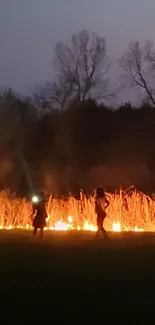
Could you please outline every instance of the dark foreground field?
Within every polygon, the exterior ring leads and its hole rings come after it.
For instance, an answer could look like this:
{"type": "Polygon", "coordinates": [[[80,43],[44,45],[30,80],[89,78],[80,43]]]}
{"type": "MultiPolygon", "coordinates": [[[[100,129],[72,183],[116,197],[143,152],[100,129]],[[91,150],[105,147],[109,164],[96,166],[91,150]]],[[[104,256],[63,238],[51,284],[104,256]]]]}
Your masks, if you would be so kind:
{"type": "Polygon", "coordinates": [[[42,319],[50,324],[109,324],[122,321],[122,323],[139,324],[145,320],[147,324],[155,324],[155,235],[151,234],[139,234],[135,235],[129,234],[111,234],[112,239],[110,243],[104,242],[102,238],[95,240],[93,233],[72,233],[46,232],[42,243],[38,239],[32,240],[30,232],[14,231],[0,231],[0,309],[1,317],[6,315],[2,324],[15,323],[17,319],[22,321],[36,322],[42,319]]]}

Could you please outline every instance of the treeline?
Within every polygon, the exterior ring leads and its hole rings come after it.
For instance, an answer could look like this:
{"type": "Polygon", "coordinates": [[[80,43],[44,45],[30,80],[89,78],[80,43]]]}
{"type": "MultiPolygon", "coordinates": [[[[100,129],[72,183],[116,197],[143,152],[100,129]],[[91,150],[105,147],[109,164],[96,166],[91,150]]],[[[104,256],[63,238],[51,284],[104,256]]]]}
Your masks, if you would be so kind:
{"type": "Polygon", "coordinates": [[[0,103],[0,189],[8,188],[16,192],[20,195],[29,195],[34,191],[42,189],[57,195],[66,195],[69,191],[76,194],[82,189],[87,193],[91,193],[98,184],[103,184],[107,190],[113,191],[121,186],[124,188],[134,185],[141,190],[148,192],[154,191],[155,187],[155,108],[149,104],[144,104],[140,107],[132,107],[130,103],[112,109],[101,104],[97,104],[94,100],[89,99],[69,106],[64,110],[51,110],[39,113],[29,100],[17,98],[13,93],[1,94],[0,103]]]}
{"type": "Polygon", "coordinates": [[[84,30],[72,36],[70,43],[58,42],[56,45],[53,60],[56,73],[53,79],[42,86],[36,87],[31,99],[24,99],[17,96],[10,90],[0,93],[0,189],[8,188],[22,195],[30,195],[40,188],[57,195],[66,194],[70,192],[77,194],[81,188],[88,194],[99,184],[104,185],[107,190],[113,191],[121,186],[125,188],[134,185],[143,191],[150,192],[155,191],[155,89],[154,85],[155,65],[155,53],[152,42],[146,41],[143,47],[138,41],[130,44],[128,49],[122,56],[118,62],[122,75],[118,77],[118,86],[112,83],[109,72],[110,66],[110,59],[107,53],[106,42],[104,38],[88,31],[84,30]],[[132,107],[131,103],[126,103],[121,106],[117,104],[121,90],[130,87],[137,87],[142,90],[143,104],[139,107],[132,107]]]}

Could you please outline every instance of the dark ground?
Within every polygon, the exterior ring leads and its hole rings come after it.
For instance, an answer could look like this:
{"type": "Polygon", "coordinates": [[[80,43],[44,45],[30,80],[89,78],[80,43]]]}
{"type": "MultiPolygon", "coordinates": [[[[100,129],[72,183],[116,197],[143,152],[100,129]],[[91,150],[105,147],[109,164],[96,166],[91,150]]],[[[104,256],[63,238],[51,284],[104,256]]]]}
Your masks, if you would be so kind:
{"type": "Polygon", "coordinates": [[[79,233],[71,232],[60,233],[46,232],[42,244],[38,239],[32,240],[29,232],[15,231],[0,231],[0,308],[1,320],[3,315],[5,315],[5,320],[2,324],[8,324],[10,320],[14,323],[18,320],[22,322],[27,320],[31,323],[42,319],[46,322],[53,324],[107,324],[120,323],[140,324],[146,321],[146,324],[155,324],[155,235],[151,234],[111,234],[112,239],[110,243],[106,243],[102,238],[95,240],[93,233],[79,233]]]}

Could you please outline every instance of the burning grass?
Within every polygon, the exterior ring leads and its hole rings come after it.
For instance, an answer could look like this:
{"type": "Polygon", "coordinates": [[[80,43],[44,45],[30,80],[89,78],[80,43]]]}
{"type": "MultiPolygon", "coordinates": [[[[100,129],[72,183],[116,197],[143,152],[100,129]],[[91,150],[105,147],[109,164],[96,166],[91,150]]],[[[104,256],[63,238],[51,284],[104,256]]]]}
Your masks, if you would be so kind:
{"type": "MultiPolygon", "coordinates": [[[[134,191],[129,195],[125,195],[123,191],[121,191],[117,194],[113,194],[107,193],[107,196],[110,202],[110,205],[107,211],[107,217],[105,221],[105,228],[109,231],[155,231],[155,201],[149,197],[140,192],[134,191]]],[[[48,229],[53,230],[85,230],[96,231],[96,217],[94,211],[94,198],[92,197],[87,198],[82,192],[79,200],[77,200],[73,197],[69,196],[67,201],[63,199],[58,199],[50,197],[47,203],[48,221],[48,229]]],[[[20,228],[27,229],[31,229],[32,219],[31,215],[32,209],[31,202],[25,199],[20,199],[3,190],[0,194],[0,228],[5,229],[20,228]]]]}

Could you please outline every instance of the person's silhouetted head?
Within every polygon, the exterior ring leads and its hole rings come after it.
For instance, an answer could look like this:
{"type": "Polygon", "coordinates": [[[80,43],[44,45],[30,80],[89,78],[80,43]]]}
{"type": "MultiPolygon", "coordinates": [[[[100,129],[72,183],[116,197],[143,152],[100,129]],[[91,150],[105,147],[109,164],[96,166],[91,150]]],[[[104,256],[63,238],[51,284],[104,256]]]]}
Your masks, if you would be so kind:
{"type": "Polygon", "coordinates": [[[96,196],[100,197],[104,197],[105,195],[105,194],[104,190],[102,186],[99,186],[96,190],[96,196]]]}

